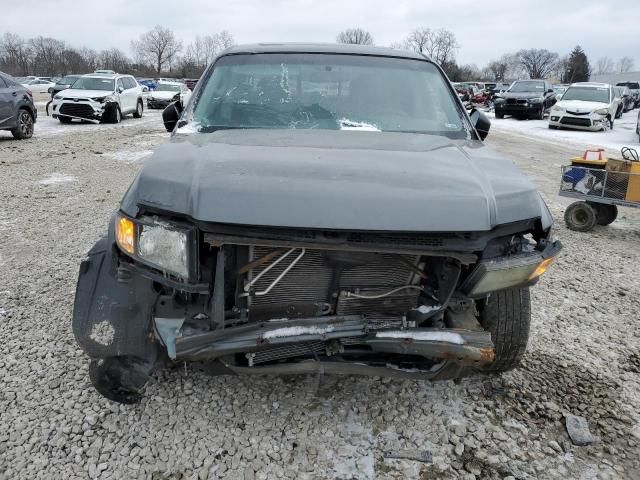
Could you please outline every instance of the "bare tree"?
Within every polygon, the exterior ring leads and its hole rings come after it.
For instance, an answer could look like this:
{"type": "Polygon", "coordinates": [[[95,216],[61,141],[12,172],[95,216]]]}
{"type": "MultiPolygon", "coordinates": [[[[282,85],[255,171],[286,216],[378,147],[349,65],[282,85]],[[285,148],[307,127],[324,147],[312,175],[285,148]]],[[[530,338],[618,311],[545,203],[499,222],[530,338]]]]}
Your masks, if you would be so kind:
{"type": "Polygon", "coordinates": [[[558,58],[558,54],[544,49],[522,49],[516,53],[520,63],[531,79],[547,78],[553,72],[558,58]]]}
{"type": "Polygon", "coordinates": [[[427,55],[440,65],[451,63],[455,60],[455,53],[460,46],[457,41],[454,33],[445,29],[435,30],[424,27],[413,30],[405,40],[404,44],[405,48],[427,55]]]}
{"type": "Polygon", "coordinates": [[[596,75],[600,75],[612,73],[614,69],[614,62],[610,57],[606,56],[597,60],[596,67],[596,75]]]}
{"type": "Polygon", "coordinates": [[[33,52],[33,65],[37,68],[36,73],[39,74],[53,75],[61,73],[62,68],[61,66],[63,54],[66,48],[65,42],[52,38],[39,36],[28,40],[29,46],[33,52]]]}
{"type": "Polygon", "coordinates": [[[6,33],[0,42],[0,55],[2,58],[3,69],[14,74],[23,75],[29,75],[32,63],[33,52],[29,47],[27,42],[18,35],[10,33],[6,33]]]}
{"type": "Polygon", "coordinates": [[[504,54],[497,60],[491,61],[487,67],[487,72],[492,79],[496,81],[504,81],[512,76],[514,68],[518,63],[517,59],[511,54],[504,54]]]}
{"type": "Polygon", "coordinates": [[[354,44],[369,45],[373,45],[373,38],[371,34],[367,31],[359,28],[354,28],[352,29],[348,29],[340,33],[337,37],[336,42],[343,44],[354,44]]]}
{"type": "Polygon", "coordinates": [[[97,62],[100,68],[112,70],[121,73],[130,69],[131,61],[124,52],[116,48],[113,48],[101,51],[97,58],[97,62]]]}
{"type": "Polygon", "coordinates": [[[131,42],[132,49],[136,54],[136,58],[142,63],[153,65],[157,73],[160,74],[164,66],[171,66],[177,54],[182,48],[182,42],[178,41],[172,31],[158,25],[151,30],[141,35],[139,39],[131,42]]]}
{"type": "MultiPolygon", "coordinates": [[[[203,37],[197,36],[194,41],[189,44],[185,50],[185,54],[181,61],[181,64],[188,64],[203,70],[208,64],[212,62],[219,52],[236,44],[233,37],[228,31],[225,30],[211,35],[207,35],[203,37]]],[[[185,69],[184,65],[181,68],[185,69]]]]}
{"type": "Polygon", "coordinates": [[[634,61],[633,58],[627,56],[623,56],[625,57],[620,58],[617,65],[618,65],[618,70],[620,73],[624,73],[629,72],[633,69],[634,65],[634,61]]]}

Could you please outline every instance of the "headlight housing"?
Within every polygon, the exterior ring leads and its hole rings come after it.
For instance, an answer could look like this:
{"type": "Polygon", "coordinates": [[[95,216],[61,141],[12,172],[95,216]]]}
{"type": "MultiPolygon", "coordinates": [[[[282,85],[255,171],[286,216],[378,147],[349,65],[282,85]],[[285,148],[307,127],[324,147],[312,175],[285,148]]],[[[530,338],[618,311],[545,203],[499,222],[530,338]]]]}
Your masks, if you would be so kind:
{"type": "Polygon", "coordinates": [[[603,115],[607,115],[608,113],[608,109],[606,108],[602,108],[594,111],[595,114],[603,115]]]}
{"type": "Polygon", "coordinates": [[[481,297],[493,292],[523,285],[533,282],[546,272],[555,259],[561,248],[561,244],[557,241],[550,244],[544,252],[529,253],[481,261],[460,288],[471,297],[481,297]]]}
{"type": "Polygon", "coordinates": [[[553,107],[552,110],[553,111],[559,112],[563,112],[564,110],[564,108],[560,106],[557,105],[553,107]]]}
{"type": "Polygon", "coordinates": [[[57,93],[54,97],[55,100],[60,100],[62,97],[62,95],[58,94],[57,93]]]}
{"type": "Polygon", "coordinates": [[[531,98],[530,97],[529,102],[533,104],[537,104],[542,103],[542,98],[531,98]]]}
{"type": "Polygon", "coordinates": [[[195,239],[194,230],[159,220],[154,217],[145,217],[134,220],[118,213],[115,218],[115,236],[118,247],[126,254],[152,267],[167,273],[186,279],[190,277],[193,263],[192,256],[195,249],[193,244],[195,239]]]}

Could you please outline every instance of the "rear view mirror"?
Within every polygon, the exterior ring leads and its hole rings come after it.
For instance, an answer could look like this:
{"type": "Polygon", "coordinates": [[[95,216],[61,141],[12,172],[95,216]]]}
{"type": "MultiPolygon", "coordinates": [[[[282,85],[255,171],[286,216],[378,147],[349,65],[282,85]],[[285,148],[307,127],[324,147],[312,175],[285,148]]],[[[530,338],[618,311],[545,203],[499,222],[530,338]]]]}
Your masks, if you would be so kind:
{"type": "Polygon", "coordinates": [[[473,109],[470,113],[470,117],[471,121],[475,128],[481,140],[484,140],[487,136],[490,130],[491,122],[485,114],[479,110],[473,109]]]}
{"type": "Polygon", "coordinates": [[[180,118],[182,113],[182,106],[179,101],[175,101],[168,105],[164,110],[162,114],[164,124],[165,128],[168,132],[172,132],[180,118]]]}

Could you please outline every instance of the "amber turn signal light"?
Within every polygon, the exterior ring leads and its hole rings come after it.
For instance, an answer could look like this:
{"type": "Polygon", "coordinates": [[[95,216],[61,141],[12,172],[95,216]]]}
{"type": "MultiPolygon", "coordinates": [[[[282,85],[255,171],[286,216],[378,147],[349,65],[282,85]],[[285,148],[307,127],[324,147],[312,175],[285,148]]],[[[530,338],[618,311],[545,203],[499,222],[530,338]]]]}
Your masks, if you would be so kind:
{"type": "Polygon", "coordinates": [[[135,227],[134,222],[127,218],[123,217],[119,217],[116,222],[116,240],[119,247],[124,251],[130,254],[134,254],[135,242],[135,227]]]}
{"type": "Polygon", "coordinates": [[[545,259],[538,265],[529,278],[529,280],[533,280],[539,277],[544,274],[555,260],[555,257],[550,257],[546,259],[545,259]]]}

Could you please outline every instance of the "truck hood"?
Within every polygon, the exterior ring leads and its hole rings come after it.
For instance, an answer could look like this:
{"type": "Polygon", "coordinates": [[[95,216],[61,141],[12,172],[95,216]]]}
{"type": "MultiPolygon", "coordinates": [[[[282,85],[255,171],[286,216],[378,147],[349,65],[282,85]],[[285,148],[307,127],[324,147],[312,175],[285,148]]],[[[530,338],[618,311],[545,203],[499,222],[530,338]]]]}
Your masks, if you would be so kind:
{"type": "Polygon", "coordinates": [[[557,106],[564,108],[573,112],[583,113],[586,112],[591,112],[597,109],[608,108],[609,104],[607,103],[590,101],[570,100],[565,101],[561,101],[557,103],[557,106]]]}
{"type": "Polygon", "coordinates": [[[550,226],[551,218],[534,185],[511,161],[501,157],[478,141],[453,140],[440,136],[400,133],[349,131],[290,130],[227,130],[206,134],[196,133],[186,136],[174,136],[173,141],[160,147],[144,165],[123,199],[120,209],[134,218],[142,206],[186,216],[200,221],[249,225],[331,229],[438,232],[451,231],[487,231],[498,225],[526,219],[543,217],[543,225],[550,226]]]}

